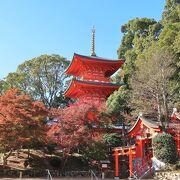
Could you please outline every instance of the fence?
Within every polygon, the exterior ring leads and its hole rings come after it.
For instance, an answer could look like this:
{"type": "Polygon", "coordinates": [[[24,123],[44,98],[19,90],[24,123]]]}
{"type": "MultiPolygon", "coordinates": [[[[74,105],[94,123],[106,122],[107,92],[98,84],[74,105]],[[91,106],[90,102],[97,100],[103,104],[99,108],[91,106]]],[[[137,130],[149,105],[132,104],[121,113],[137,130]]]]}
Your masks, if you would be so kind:
{"type": "MultiPolygon", "coordinates": [[[[4,169],[0,169],[0,177],[14,177],[18,178],[20,176],[20,172],[22,172],[22,176],[25,178],[42,177],[47,178],[47,170],[45,169],[40,169],[22,170],[23,171],[19,170],[4,169]]],[[[49,170],[52,177],[91,177],[91,171],[69,171],[53,170],[49,170]]],[[[106,177],[110,177],[110,178],[114,177],[114,171],[109,171],[106,177]]],[[[99,171],[94,171],[94,172],[98,178],[99,177],[101,176],[101,172],[99,171]]]]}

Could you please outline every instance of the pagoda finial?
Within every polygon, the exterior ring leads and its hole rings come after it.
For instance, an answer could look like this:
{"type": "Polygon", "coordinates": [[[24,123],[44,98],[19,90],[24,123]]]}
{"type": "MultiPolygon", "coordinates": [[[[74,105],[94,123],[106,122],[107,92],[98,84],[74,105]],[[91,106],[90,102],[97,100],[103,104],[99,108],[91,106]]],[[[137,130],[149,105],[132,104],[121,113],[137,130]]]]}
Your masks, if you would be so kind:
{"type": "Polygon", "coordinates": [[[95,49],[95,27],[93,25],[92,32],[92,51],[91,56],[96,56],[95,49]]]}

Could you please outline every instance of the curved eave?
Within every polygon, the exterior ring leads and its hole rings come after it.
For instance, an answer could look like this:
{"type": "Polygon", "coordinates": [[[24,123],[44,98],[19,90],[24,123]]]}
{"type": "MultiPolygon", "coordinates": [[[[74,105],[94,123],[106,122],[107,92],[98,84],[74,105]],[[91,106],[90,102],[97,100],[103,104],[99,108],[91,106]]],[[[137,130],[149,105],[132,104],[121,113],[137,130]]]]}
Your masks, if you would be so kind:
{"type": "Polygon", "coordinates": [[[77,76],[81,73],[81,69],[82,65],[86,64],[89,65],[93,63],[93,65],[97,64],[101,66],[102,65],[107,65],[107,67],[109,67],[108,75],[111,76],[115,72],[124,64],[124,60],[120,59],[119,60],[105,59],[100,57],[92,56],[85,56],[74,53],[73,59],[68,67],[65,71],[66,74],[69,74],[77,76]]]}
{"type": "Polygon", "coordinates": [[[74,57],[84,58],[84,59],[96,61],[101,62],[111,62],[109,63],[113,62],[117,62],[120,61],[120,60],[124,62],[124,60],[120,59],[117,60],[104,58],[96,56],[88,56],[82,55],[75,53],[74,52],[74,57]]]}
{"type": "Polygon", "coordinates": [[[118,84],[118,85],[111,83],[107,83],[93,82],[87,81],[73,80],[70,85],[68,89],[65,91],[64,95],[68,97],[76,97],[76,96],[78,92],[78,90],[79,92],[81,88],[96,88],[101,89],[101,88],[105,89],[103,88],[108,89],[112,89],[112,91],[119,89],[119,87],[125,85],[123,84],[118,84]]]}
{"type": "Polygon", "coordinates": [[[158,125],[152,125],[151,127],[150,123],[147,123],[149,122],[142,117],[143,116],[138,116],[137,120],[133,126],[127,133],[129,136],[131,134],[134,129],[135,129],[138,124],[139,121],[143,121],[141,122],[148,128],[154,130],[158,132],[161,131],[158,125]]]}
{"type": "Polygon", "coordinates": [[[72,80],[69,86],[65,92],[64,91],[64,96],[68,97],[72,97],[70,96],[72,93],[72,88],[73,90],[75,85],[74,82],[76,80],[72,80]]]}

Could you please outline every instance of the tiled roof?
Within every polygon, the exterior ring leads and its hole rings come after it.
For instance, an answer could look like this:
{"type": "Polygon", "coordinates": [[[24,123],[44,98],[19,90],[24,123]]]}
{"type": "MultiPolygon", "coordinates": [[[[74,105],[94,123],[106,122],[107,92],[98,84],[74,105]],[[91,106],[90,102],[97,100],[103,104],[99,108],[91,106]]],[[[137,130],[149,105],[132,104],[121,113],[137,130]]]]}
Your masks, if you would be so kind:
{"type": "MultiPolygon", "coordinates": [[[[96,60],[109,61],[118,61],[120,60],[110,59],[97,56],[88,56],[82,55],[75,53],[74,52],[74,56],[78,56],[83,57],[89,59],[96,60]]],[[[121,60],[123,60],[122,58],[121,60]]]]}

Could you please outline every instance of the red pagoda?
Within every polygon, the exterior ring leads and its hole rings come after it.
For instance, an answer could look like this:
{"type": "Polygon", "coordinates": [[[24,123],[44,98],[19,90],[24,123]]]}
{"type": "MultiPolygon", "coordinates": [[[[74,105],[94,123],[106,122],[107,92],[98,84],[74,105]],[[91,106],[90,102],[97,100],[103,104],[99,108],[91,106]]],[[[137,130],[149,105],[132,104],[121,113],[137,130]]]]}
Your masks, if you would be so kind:
{"type": "Polygon", "coordinates": [[[74,54],[71,64],[65,72],[67,74],[68,74],[72,75],[76,77],[76,79],[74,79],[64,95],[71,98],[80,100],[78,102],[91,100],[94,101],[99,101],[101,102],[106,100],[109,95],[120,87],[120,85],[112,83],[110,83],[110,76],[114,74],[122,65],[124,62],[124,60],[115,60],[107,59],[96,56],[94,49],[95,49],[94,43],[95,31],[93,28],[92,33],[92,52],[91,56],[87,56],[76,54],[74,54]]]}

